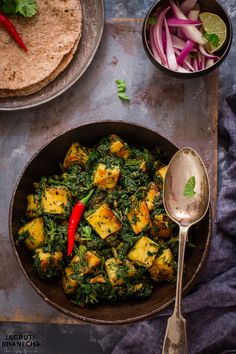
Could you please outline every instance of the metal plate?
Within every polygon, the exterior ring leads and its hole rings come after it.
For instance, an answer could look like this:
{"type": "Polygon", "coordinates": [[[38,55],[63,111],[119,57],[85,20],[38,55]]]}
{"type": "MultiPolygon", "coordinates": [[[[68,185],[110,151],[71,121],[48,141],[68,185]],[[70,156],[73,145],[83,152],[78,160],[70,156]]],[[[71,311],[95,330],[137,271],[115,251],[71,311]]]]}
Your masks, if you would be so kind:
{"type": "Polygon", "coordinates": [[[47,102],[60,95],[73,85],[84,73],[90,64],[97,50],[101,40],[104,26],[104,5],[103,0],[81,0],[83,12],[83,26],[82,37],[77,51],[72,61],[66,69],[53,81],[41,90],[31,95],[12,98],[0,98],[0,110],[19,110],[34,107],[47,102]]]}

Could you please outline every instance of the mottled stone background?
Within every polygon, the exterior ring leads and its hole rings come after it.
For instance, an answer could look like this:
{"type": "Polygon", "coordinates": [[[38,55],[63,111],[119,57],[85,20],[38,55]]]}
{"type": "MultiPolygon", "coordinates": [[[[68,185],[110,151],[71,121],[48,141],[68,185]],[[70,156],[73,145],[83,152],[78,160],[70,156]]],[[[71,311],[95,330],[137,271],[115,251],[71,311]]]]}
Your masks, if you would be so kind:
{"type": "MultiPolygon", "coordinates": [[[[13,334],[32,333],[41,345],[35,352],[50,354],[90,354],[111,353],[112,349],[126,331],[126,326],[115,327],[82,325],[81,326],[71,325],[25,324],[0,323],[0,341],[4,340],[7,334],[13,334]]],[[[119,17],[143,17],[149,6],[154,2],[149,0],[135,0],[131,1],[123,0],[105,0],[106,12],[106,18],[119,17]]],[[[234,39],[230,54],[220,68],[220,80],[219,95],[221,105],[224,97],[236,91],[236,47],[234,39]]],[[[222,0],[233,22],[234,32],[236,31],[236,0],[222,0]]],[[[224,155],[225,151],[223,146],[220,142],[219,151],[219,181],[221,181],[224,175],[224,155]]],[[[10,352],[24,353],[31,352],[24,349],[10,352]]],[[[0,347],[0,352],[4,353],[6,350],[0,347]]],[[[17,135],[17,128],[15,133],[17,135]]]]}

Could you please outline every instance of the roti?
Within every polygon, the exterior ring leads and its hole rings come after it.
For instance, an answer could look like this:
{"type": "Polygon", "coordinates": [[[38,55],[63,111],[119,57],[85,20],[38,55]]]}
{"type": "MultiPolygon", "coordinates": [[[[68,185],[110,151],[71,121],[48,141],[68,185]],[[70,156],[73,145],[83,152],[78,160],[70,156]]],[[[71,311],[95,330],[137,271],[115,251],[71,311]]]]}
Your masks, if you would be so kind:
{"type": "Polygon", "coordinates": [[[10,90],[8,89],[0,90],[0,98],[14,97],[25,96],[32,94],[39,91],[44,87],[57,78],[61,72],[65,70],[70,63],[78,47],[79,39],[78,40],[75,44],[74,48],[69,53],[65,55],[63,59],[59,64],[58,66],[50,76],[41,81],[37,83],[24,88],[25,89],[10,90]]]}
{"type": "Polygon", "coordinates": [[[0,28],[0,97],[8,97],[28,95],[40,90],[53,80],[68,66],[76,51],[81,37],[82,29],[82,12],[81,5],[79,0],[38,0],[37,3],[38,10],[36,15],[30,19],[21,18],[20,16],[14,16],[13,21],[28,49],[27,53],[20,48],[4,29],[0,28]]]}

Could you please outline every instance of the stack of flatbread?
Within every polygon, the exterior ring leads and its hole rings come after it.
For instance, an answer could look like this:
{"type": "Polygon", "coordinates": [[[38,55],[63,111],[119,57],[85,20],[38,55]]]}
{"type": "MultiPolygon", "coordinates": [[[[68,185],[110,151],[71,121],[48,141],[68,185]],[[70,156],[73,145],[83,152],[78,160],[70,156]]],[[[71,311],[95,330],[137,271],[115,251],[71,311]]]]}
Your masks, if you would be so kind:
{"type": "Polygon", "coordinates": [[[28,52],[23,51],[9,35],[4,28],[0,27],[0,97],[9,97],[29,95],[38,91],[44,87],[53,80],[69,65],[78,46],[81,37],[82,29],[82,12],[81,5],[79,0],[37,0],[37,14],[31,18],[24,18],[20,16],[13,16],[11,19],[28,49],[28,52]]]}

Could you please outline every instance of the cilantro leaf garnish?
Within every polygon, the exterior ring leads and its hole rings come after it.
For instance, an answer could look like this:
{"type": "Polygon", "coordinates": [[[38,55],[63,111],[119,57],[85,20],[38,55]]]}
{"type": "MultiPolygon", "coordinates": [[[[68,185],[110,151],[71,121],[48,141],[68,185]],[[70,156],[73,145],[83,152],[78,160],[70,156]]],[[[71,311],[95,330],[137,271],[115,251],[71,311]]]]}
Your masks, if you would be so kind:
{"type": "Polygon", "coordinates": [[[35,15],[37,11],[37,7],[36,2],[35,0],[16,0],[16,13],[18,13],[25,17],[31,17],[35,15]]]}
{"type": "Polygon", "coordinates": [[[129,101],[130,99],[126,94],[126,82],[123,80],[116,80],[117,88],[117,93],[118,97],[125,101],[129,101]]]}
{"type": "Polygon", "coordinates": [[[217,35],[213,33],[211,34],[206,32],[203,34],[204,38],[208,40],[208,42],[210,42],[213,47],[218,47],[219,45],[220,40],[218,36],[219,35],[217,35]]]}
{"type": "Polygon", "coordinates": [[[35,15],[37,11],[37,7],[36,0],[0,0],[0,10],[1,10],[7,14],[17,14],[21,15],[25,17],[31,17],[35,15]]]}
{"type": "Polygon", "coordinates": [[[129,96],[126,95],[126,93],[121,92],[119,93],[118,94],[118,98],[119,96],[122,100],[129,101],[130,100],[129,96]]]}
{"type": "Polygon", "coordinates": [[[2,2],[0,2],[0,6],[1,10],[7,14],[10,14],[15,13],[16,8],[16,4],[14,0],[2,0],[2,2]]]}
{"type": "Polygon", "coordinates": [[[183,195],[187,197],[192,197],[197,193],[194,190],[196,183],[195,176],[193,176],[189,178],[185,185],[183,195]]]}
{"type": "Polygon", "coordinates": [[[154,26],[157,22],[157,17],[155,16],[151,16],[150,18],[149,16],[148,23],[149,25],[153,25],[154,26]]]}

